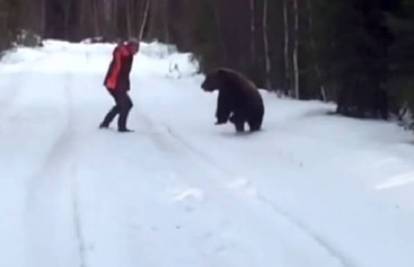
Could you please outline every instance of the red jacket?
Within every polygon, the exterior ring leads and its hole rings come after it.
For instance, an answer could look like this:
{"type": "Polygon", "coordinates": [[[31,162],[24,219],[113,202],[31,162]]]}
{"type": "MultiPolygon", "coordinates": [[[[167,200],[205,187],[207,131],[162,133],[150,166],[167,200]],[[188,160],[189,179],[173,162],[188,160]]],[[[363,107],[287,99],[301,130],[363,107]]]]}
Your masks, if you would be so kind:
{"type": "Polygon", "coordinates": [[[130,88],[130,84],[129,75],[132,67],[133,59],[134,54],[129,50],[127,45],[123,44],[119,44],[113,51],[113,58],[111,62],[107,73],[104,81],[104,85],[110,90],[118,91],[128,91],[130,88]]]}

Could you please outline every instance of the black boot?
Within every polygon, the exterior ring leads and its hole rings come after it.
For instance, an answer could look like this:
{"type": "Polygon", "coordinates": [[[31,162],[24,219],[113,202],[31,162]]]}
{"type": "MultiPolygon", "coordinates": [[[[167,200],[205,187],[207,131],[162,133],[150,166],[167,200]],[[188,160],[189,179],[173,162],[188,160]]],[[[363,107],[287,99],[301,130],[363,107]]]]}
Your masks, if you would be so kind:
{"type": "Polygon", "coordinates": [[[116,105],[108,112],[103,121],[99,126],[100,129],[105,129],[109,128],[109,126],[112,121],[119,112],[119,109],[117,105],[116,105]]]}
{"type": "Polygon", "coordinates": [[[109,125],[108,125],[103,122],[99,125],[99,129],[108,129],[109,127],[109,125]]]}
{"type": "Polygon", "coordinates": [[[118,132],[123,133],[128,133],[135,132],[133,130],[126,128],[121,128],[123,129],[118,129],[118,132]]]}

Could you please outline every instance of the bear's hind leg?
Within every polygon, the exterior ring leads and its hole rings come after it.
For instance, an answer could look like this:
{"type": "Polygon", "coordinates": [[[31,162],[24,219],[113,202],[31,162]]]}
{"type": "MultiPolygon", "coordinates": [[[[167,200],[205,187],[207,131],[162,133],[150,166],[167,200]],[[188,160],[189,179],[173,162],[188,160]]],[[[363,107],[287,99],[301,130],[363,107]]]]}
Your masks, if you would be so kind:
{"type": "Polygon", "coordinates": [[[237,132],[243,132],[245,131],[244,126],[245,122],[244,121],[242,122],[235,122],[236,133],[237,132]]]}
{"type": "Polygon", "coordinates": [[[259,112],[261,113],[256,114],[248,119],[248,121],[249,127],[251,132],[260,131],[262,127],[263,117],[263,112],[259,112]]]}
{"type": "Polygon", "coordinates": [[[260,123],[256,122],[248,122],[249,126],[251,132],[260,131],[261,129],[261,121],[260,123]]]}
{"type": "Polygon", "coordinates": [[[246,121],[242,118],[234,116],[233,116],[231,120],[231,121],[235,126],[235,128],[237,132],[244,132],[245,130],[244,126],[245,126],[246,121]]]}
{"type": "Polygon", "coordinates": [[[236,132],[244,132],[245,130],[244,126],[247,121],[247,120],[243,113],[235,111],[232,115],[231,114],[230,120],[235,126],[236,132]]]}

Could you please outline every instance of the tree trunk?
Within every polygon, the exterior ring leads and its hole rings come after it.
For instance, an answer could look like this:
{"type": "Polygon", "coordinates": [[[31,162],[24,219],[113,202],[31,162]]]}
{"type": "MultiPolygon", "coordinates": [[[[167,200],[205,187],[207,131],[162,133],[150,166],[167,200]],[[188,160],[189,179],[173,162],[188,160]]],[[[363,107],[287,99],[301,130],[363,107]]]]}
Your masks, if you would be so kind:
{"type": "Polygon", "coordinates": [[[119,1],[116,0],[112,1],[112,11],[113,13],[111,22],[112,24],[113,37],[119,38],[118,28],[119,30],[118,23],[119,23],[118,20],[119,7],[118,2],[119,1]]]}
{"type": "Polygon", "coordinates": [[[284,63],[285,73],[284,71],[285,76],[285,80],[284,87],[285,93],[289,94],[291,90],[291,86],[290,77],[291,77],[290,72],[291,71],[290,66],[289,46],[290,47],[289,19],[288,0],[283,0],[283,10],[284,30],[284,63]]]}
{"type": "Polygon", "coordinates": [[[308,12],[309,33],[310,39],[310,44],[314,59],[314,65],[316,77],[319,84],[320,91],[320,95],[322,100],[325,101],[327,100],[326,92],[322,76],[322,72],[319,63],[319,58],[316,46],[316,41],[314,36],[313,19],[313,9],[312,5],[311,0],[306,0],[306,1],[308,12]]]}
{"type": "Polygon", "coordinates": [[[143,37],[146,26],[148,20],[148,16],[150,7],[150,1],[152,0],[146,0],[145,2],[145,6],[143,16],[142,22],[140,26],[140,29],[138,37],[140,41],[144,38],[143,37]]]}
{"type": "Polygon", "coordinates": [[[262,27],[263,31],[263,41],[264,45],[265,61],[265,84],[267,88],[267,89],[271,90],[272,85],[271,82],[270,76],[271,72],[271,62],[269,50],[268,32],[267,28],[268,24],[268,0],[264,0],[263,9],[263,23],[262,27]]]}
{"type": "Polygon", "coordinates": [[[255,0],[250,0],[250,31],[251,35],[250,40],[251,40],[250,44],[250,48],[251,64],[255,65],[256,57],[255,53],[256,51],[255,42],[256,34],[255,17],[256,19],[255,12],[255,0]]]}
{"type": "Polygon", "coordinates": [[[40,9],[40,13],[41,18],[40,19],[41,21],[40,26],[41,30],[41,34],[44,35],[46,34],[46,0],[41,0],[40,9]]]}
{"type": "Polygon", "coordinates": [[[164,35],[164,42],[169,43],[170,43],[170,34],[169,30],[168,23],[170,19],[168,9],[170,1],[168,0],[162,0],[162,8],[163,26],[162,24],[164,35]]]}
{"type": "Polygon", "coordinates": [[[92,3],[93,21],[93,37],[96,37],[101,35],[100,28],[99,13],[100,9],[97,3],[97,0],[93,0],[92,3]]]}
{"type": "Polygon", "coordinates": [[[222,25],[222,18],[220,15],[220,8],[216,0],[213,4],[213,9],[214,17],[217,29],[219,43],[220,47],[219,51],[221,59],[219,63],[222,64],[229,64],[228,59],[227,50],[228,48],[225,43],[223,38],[224,34],[223,28],[222,25]]]}
{"type": "Polygon", "coordinates": [[[127,38],[131,38],[132,36],[132,24],[131,17],[132,19],[131,12],[133,10],[131,6],[130,0],[127,0],[126,3],[125,13],[126,19],[127,34],[127,38]]]}
{"type": "Polygon", "coordinates": [[[293,60],[294,80],[294,97],[298,99],[300,99],[300,86],[299,82],[300,77],[299,70],[298,53],[299,37],[299,21],[298,4],[297,0],[293,0],[294,23],[294,39],[293,56],[293,60]]]}
{"type": "Polygon", "coordinates": [[[71,2],[64,2],[66,3],[62,3],[64,11],[63,10],[64,18],[64,24],[63,29],[64,27],[64,31],[63,35],[65,39],[67,39],[69,38],[70,24],[71,4],[71,2]]]}

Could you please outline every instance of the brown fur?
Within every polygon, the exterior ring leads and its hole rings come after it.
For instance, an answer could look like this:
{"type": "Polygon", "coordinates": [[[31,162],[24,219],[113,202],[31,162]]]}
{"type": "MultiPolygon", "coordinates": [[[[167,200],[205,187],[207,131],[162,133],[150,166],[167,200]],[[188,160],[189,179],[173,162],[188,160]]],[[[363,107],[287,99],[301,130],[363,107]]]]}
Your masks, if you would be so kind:
{"type": "Polygon", "coordinates": [[[254,83],[240,73],[230,69],[221,68],[208,73],[201,87],[208,92],[219,91],[216,115],[217,120],[216,124],[224,124],[230,120],[236,126],[236,131],[240,132],[244,131],[244,125],[247,121],[249,125],[250,131],[256,131],[261,129],[264,113],[264,107],[262,98],[257,88],[254,83]]]}

